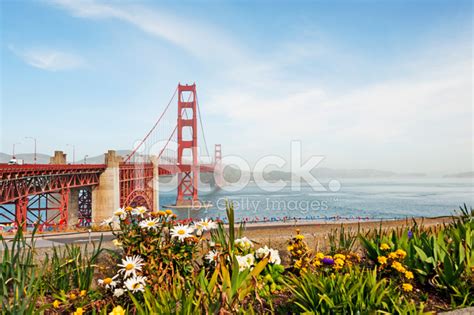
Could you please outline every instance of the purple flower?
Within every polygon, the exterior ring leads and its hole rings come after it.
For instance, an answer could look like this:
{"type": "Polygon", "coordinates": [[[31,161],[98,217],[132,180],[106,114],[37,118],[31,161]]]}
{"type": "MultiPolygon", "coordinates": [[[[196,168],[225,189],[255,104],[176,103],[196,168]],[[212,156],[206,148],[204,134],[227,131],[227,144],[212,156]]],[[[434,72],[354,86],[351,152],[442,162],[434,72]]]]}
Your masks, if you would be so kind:
{"type": "Polygon", "coordinates": [[[332,265],[334,264],[334,260],[332,258],[326,257],[322,259],[323,264],[328,265],[332,265]]]}
{"type": "Polygon", "coordinates": [[[413,238],[413,233],[410,229],[408,232],[408,237],[409,239],[413,238]]]}

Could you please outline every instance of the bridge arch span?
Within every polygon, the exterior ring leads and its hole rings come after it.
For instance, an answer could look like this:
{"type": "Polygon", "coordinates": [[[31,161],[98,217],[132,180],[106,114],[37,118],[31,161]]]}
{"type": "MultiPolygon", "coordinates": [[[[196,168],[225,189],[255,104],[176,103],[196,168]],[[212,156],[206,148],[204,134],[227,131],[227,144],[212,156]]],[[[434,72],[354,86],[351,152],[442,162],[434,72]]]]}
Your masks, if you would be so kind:
{"type": "Polygon", "coordinates": [[[129,206],[134,207],[143,206],[150,210],[153,208],[153,204],[148,195],[146,191],[141,189],[136,189],[129,194],[125,200],[125,202],[123,206],[129,206]]]}

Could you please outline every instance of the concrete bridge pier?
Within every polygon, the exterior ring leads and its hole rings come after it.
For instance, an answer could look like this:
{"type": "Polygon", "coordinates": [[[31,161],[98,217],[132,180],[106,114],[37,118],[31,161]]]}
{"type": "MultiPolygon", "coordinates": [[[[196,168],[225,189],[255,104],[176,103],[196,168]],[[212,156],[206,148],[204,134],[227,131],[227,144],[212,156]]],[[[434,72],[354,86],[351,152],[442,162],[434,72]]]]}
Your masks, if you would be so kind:
{"type": "Polygon", "coordinates": [[[67,218],[67,224],[68,228],[74,228],[76,227],[78,223],[79,213],[79,196],[80,188],[70,188],[69,191],[67,210],[68,211],[67,218]]]}
{"type": "Polygon", "coordinates": [[[99,181],[99,185],[92,190],[92,224],[100,224],[103,220],[112,216],[114,211],[120,207],[120,176],[119,164],[123,160],[121,156],[116,155],[116,151],[110,150],[105,155],[106,170],[100,175],[99,181]]]}

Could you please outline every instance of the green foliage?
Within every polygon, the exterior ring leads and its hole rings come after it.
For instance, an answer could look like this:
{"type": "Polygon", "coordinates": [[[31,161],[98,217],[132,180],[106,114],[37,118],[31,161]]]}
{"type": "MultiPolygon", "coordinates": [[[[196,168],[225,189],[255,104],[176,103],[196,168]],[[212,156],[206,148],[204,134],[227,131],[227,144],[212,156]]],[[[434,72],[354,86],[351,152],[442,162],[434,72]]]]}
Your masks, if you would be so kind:
{"type": "Polygon", "coordinates": [[[222,222],[218,223],[217,229],[211,231],[211,238],[212,242],[216,244],[220,247],[220,251],[226,254],[230,254],[234,252],[235,242],[236,239],[241,238],[245,229],[245,224],[241,222],[237,230],[235,226],[235,219],[234,208],[232,203],[226,202],[226,212],[228,219],[228,226],[227,230],[222,222]]]}
{"type": "Polygon", "coordinates": [[[272,265],[274,264],[269,264],[268,263],[261,276],[263,278],[261,279],[263,283],[261,289],[259,290],[259,294],[267,299],[272,297],[273,293],[282,289],[282,285],[284,284],[284,279],[283,274],[285,269],[282,265],[278,264],[272,265]]]}
{"type": "Polygon", "coordinates": [[[43,278],[43,285],[48,293],[57,293],[61,291],[68,292],[74,289],[85,290],[89,290],[92,283],[97,260],[102,251],[102,238],[98,245],[93,244],[92,250],[89,254],[88,245],[83,249],[79,246],[66,244],[64,248],[53,247],[51,256],[47,254],[44,263],[47,267],[43,278]]]}
{"type": "Polygon", "coordinates": [[[335,273],[330,276],[320,273],[303,273],[300,277],[292,276],[289,277],[288,288],[293,295],[295,304],[299,307],[299,311],[308,314],[367,314],[377,312],[389,312],[397,314],[417,313],[416,307],[405,300],[400,294],[399,289],[394,287],[388,279],[378,279],[376,269],[372,270],[360,269],[356,267],[351,270],[347,273],[335,273]]]}
{"type": "Polygon", "coordinates": [[[415,223],[409,228],[383,232],[381,229],[359,236],[360,242],[366,253],[366,257],[377,263],[377,258],[385,254],[379,247],[384,242],[388,244],[394,249],[403,249],[408,253],[404,262],[411,270],[415,271],[416,280],[422,285],[429,285],[443,295],[450,296],[452,307],[460,307],[468,305],[474,305],[474,285],[473,279],[474,253],[473,249],[474,243],[474,228],[473,209],[468,210],[465,204],[460,210],[460,215],[453,218],[451,223],[441,228],[432,228],[428,229],[415,223]]]}
{"type": "Polygon", "coordinates": [[[333,255],[337,253],[344,253],[351,252],[353,249],[359,233],[360,231],[360,225],[358,225],[358,232],[354,232],[350,231],[352,230],[346,231],[343,224],[342,223],[340,229],[331,230],[331,231],[328,235],[330,247],[330,254],[333,255]]]}
{"type": "Polygon", "coordinates": [[[38,269],[34,261],[34,236],[36,227],[30,238],[26,238],[21,227],[20,227],[12,240],[11,245],[0,235],[0,241],[2,242],[3,252],[0,271],[0,294],[2,298],[1,309],[2,314],[32,314],[39,296],[42,272],[40,268],[38,269]]]}
{"type": "Polygon", "coordinates": [[[453,222],[435,234],[422,233],[418,235],[416,233],[408,245],[408,250],[411,256],[407,263],[417,272],[420,282],[430,284],[443,293],[450,295],[452,306],[459,306],[474,305],[474,286],[473,279],[474,253],[473,249],[474,243],[474,218],[471,211],[467,211],[467,207],[464,205],[462,216],[453,218],[453,222]]]}
{"type": "Polygon", "coordinates": [[[251,309],[247,309],[241,305],[247,297],[251,297],[255,291],[256,285],[255,280],[265,268],[268,262],[267,257],[256,265],[252,270],[248,269],[239,272],[239,266],[236,259],[229,270],[226,262],[221,261],[210,277],[207,277],[204,269],[195,277],[188,281],[181,281],[179,277],[175,277],[172,285],[168,288],[160,287],[152,292],[147,288],[143,294],[143,301],[132,294],[129,294],[135,308],[141,314],[186,314],[225,313],[229,312],[234,313],[246,313],[251,309]]]}

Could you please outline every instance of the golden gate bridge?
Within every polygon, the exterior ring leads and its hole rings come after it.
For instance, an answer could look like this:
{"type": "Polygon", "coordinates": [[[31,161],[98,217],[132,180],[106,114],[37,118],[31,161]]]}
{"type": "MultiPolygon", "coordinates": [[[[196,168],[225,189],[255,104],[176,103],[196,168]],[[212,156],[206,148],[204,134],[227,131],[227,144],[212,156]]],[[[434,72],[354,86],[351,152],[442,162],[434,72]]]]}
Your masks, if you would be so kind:
{"type": "Polygon", "coordinates": [[[209,156],[195,84],[189,85],[178,84],[170,100],[155,123],[146,135],[138,142],[129,155],[124,158],[116,155],[114,150],[105,153],[105,164],[66,164],[66,155],[57,151],[49,164],[34,164],[14,165],[0,164],[0,224],[7,224],[27,226],[38,224],[42,227],[88,226],[93,222],[99,222],[112,214],[117,207],[134,206],[143,206],[153,210],[160,209],[159,199],[158,176],[177,175],[177,188],[176,207],[198,207],[204,205],[199,198],[199,173],[213,173],[217,185],[222,184],[222,153],[220,144],[215,144],[213,157],[209,156]],[[207,160],[200,159],[198,141],[202,137],[207,160]],[[177,111],[172,109],[172,104],[177,104],[177,111]],[[198,124],[202,133],[198,132],[198,124]]]}

